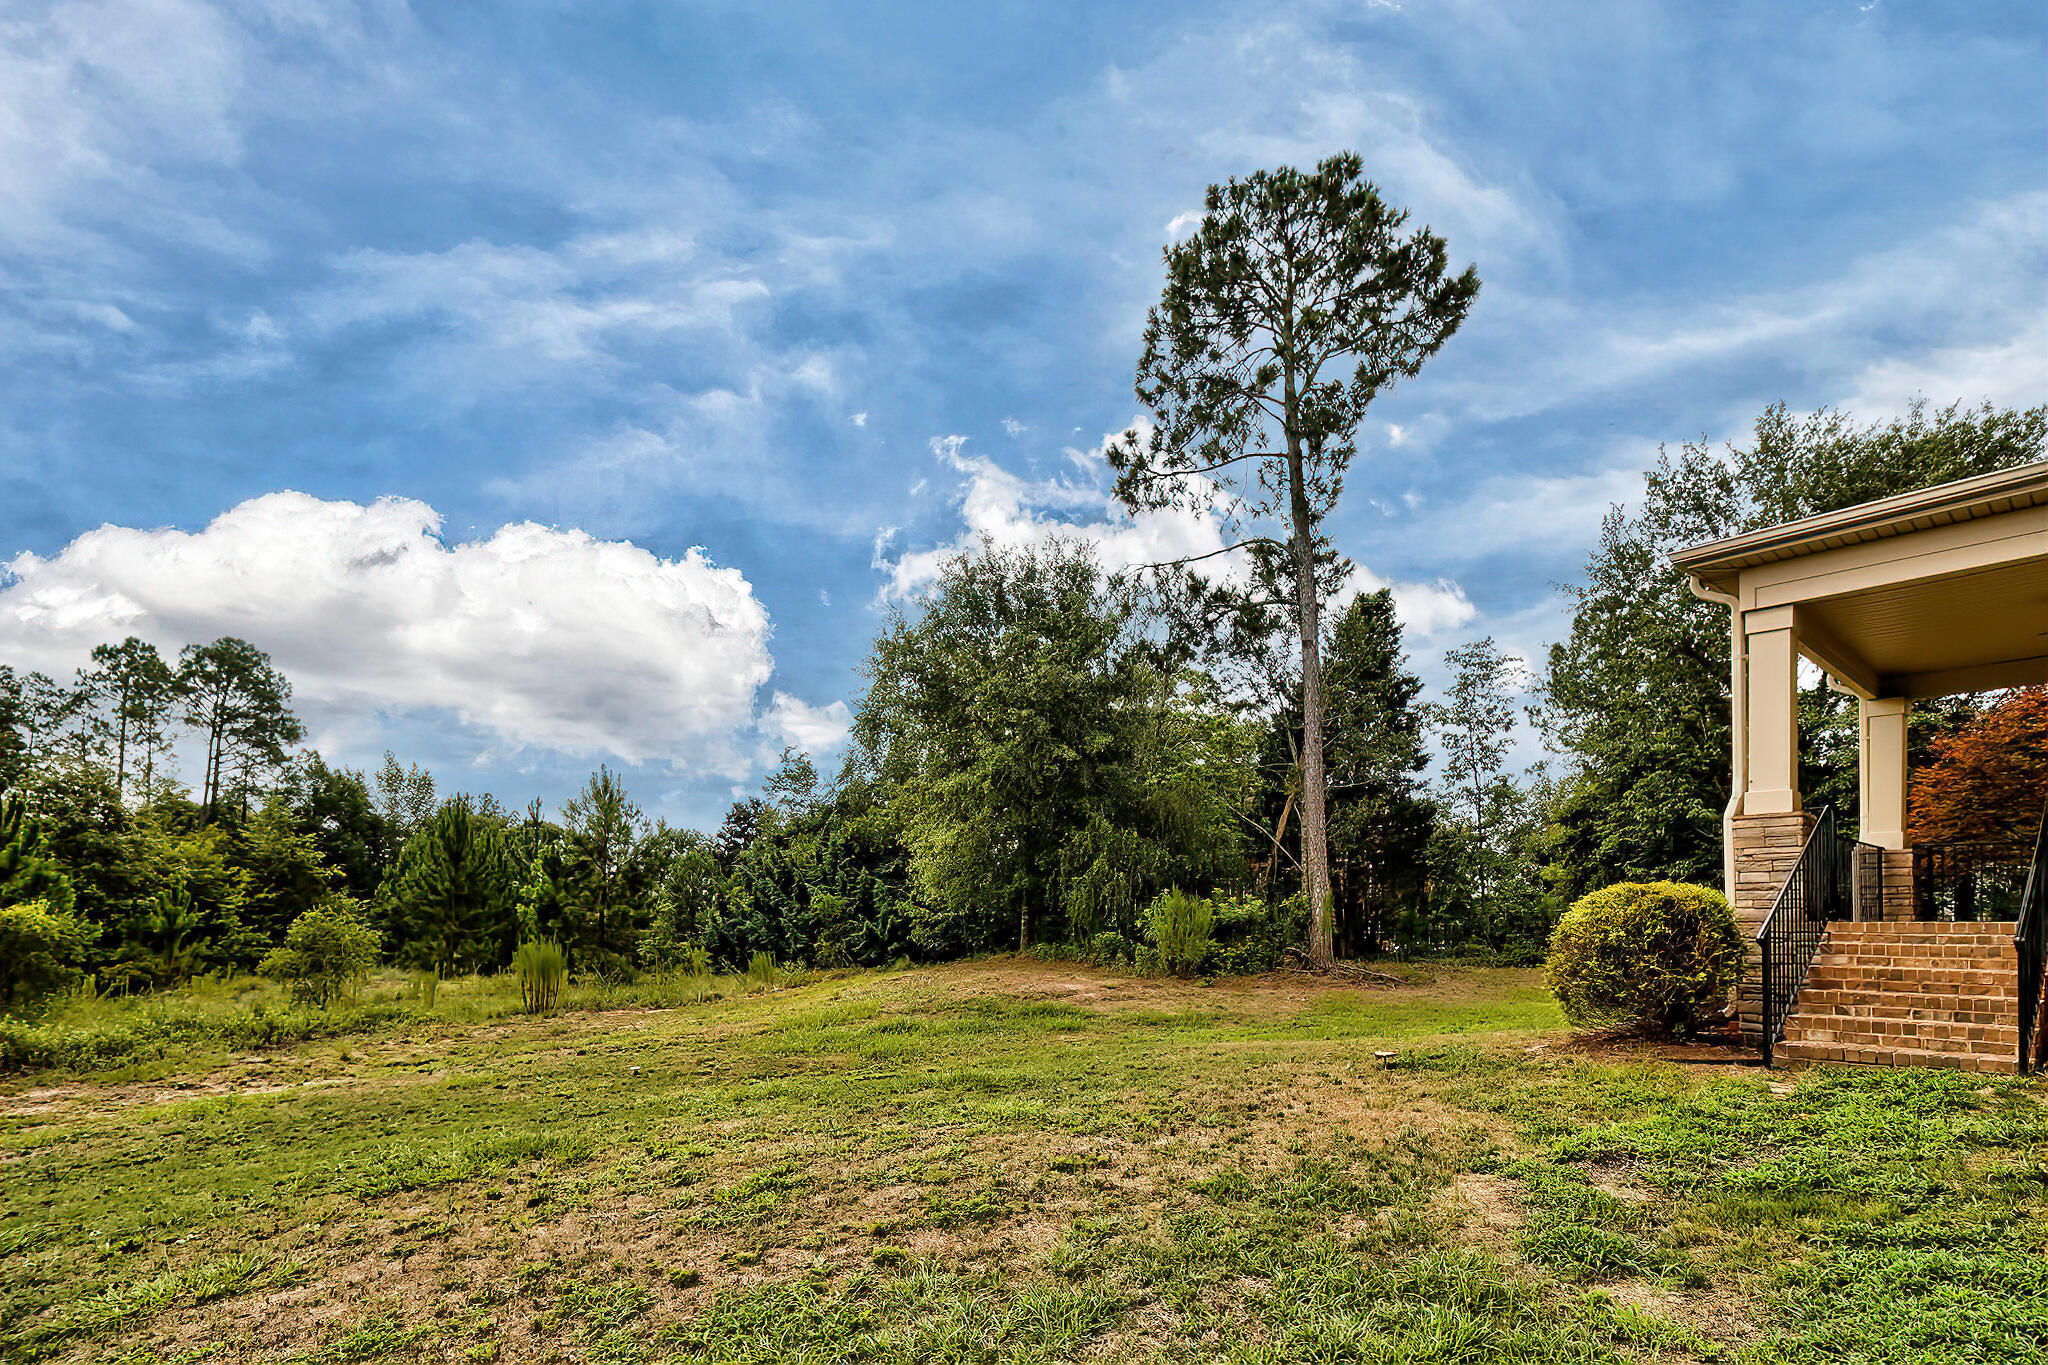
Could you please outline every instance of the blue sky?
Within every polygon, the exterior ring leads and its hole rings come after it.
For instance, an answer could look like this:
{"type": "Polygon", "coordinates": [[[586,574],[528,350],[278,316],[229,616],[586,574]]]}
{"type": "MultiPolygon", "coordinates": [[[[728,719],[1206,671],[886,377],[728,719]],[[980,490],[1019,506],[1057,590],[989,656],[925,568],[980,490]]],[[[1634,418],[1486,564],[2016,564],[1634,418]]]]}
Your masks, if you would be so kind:
{"type": "Polygon", "coordinates": [[[2048,396],[2048,10],[2036,3],[1062,5],[224,5],[154,2],[10,6],[0,20],[0,451],[0,658],[66,672],[97,638],[249,636],[279,658],[321,747],[360,765],[393,746],[454,785],[558,802],[599,760],[624,766],[648,811],[708,823],[785,741],[830,750],[881,614],[951,545],[1076,529],[1118,561],[1214,533],[1204,525],[1117,522],[1093,451],[1136,415],[1130,378],[1160,259],[1213,180],[1346,149],[1485,281],[1468,325],[1421,376],[1376,405],[1334,534],[1373,581],[1395,584],[1425,677],[1447,647],[1488,632],[1532,657],[1562,624],[1554,583],[1575,573],[1609,503],[1631,499],[1659,442],[1738,436],[1769,402],[1887,417],[1913,398],[2031,404],[2048,396]]]}

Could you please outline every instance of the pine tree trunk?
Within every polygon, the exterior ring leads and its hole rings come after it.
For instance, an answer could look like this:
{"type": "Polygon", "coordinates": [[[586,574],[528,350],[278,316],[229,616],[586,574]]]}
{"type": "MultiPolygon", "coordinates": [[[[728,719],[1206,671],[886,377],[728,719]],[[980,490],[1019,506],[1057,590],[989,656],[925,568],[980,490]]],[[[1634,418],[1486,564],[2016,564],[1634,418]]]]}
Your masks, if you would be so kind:
{"type": "Polygon", "coordinates": [[[117,697],[117,768],[116,777],[117,799],[125,801],[125,768],[129,711],[128,688],[125,684],[117,697]]]}
{"type": "Polygon", "coordinates": [[[1296,606],[1300,634],[1303,735],[1302,749],[1301,838],[1305,879],[1310,905],[1308,956],[1313,971],[1328,971],[1334,964],[1323,739],[1323,701],[1319,649],[1319,608],[1310,520],[1297,437],[1291,430],[1288,435],[1296,568],[1296,606]]]}

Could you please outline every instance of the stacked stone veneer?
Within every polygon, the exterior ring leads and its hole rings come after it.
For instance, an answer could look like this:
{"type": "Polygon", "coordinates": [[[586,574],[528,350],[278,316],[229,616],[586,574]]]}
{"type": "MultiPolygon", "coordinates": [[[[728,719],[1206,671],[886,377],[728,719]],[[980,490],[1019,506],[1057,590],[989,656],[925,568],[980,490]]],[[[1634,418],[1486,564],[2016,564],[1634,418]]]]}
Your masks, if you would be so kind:
{"type": "Polygon", "coordinates": [[[1747,945],[1745,968],[1738,994],[1740,1022],[1744,1038],[1760,1047],[1762,1042],[1762,997],[1761,958],[1753,938],[1769,914],[1780,891],[1797,862],[1815,818],[1804,812],[1735,816],[1729,836],[1735,852],[1733,910],[1737,926],[1747,945]]]}
{"type": "Polygon", "coordinates": [[[1887,921],[1912,921],[1917,913],[1914,880],[1913,856],[1910,849],[1888,850],[1883,852],[1883,919],[1887,921]]]}

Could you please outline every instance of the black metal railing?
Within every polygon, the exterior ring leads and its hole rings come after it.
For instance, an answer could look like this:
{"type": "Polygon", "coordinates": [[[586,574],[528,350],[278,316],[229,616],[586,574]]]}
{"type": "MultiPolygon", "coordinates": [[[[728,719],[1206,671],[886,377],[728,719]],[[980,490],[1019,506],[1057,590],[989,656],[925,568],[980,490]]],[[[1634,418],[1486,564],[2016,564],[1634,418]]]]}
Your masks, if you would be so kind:
{"type": "Polygon", "coordinates": [[[1763,1058],[1768,1066],[1830,920],[1882,919],[1882,849],[1842,836],[1832,806],[1822,812],[1755,939],[1760,953],[1763,1058]]]}
{"type": "Polygon", "coordinates": [[[2044,967],[2048,967],[2048,804],[2045,803],[2016,917],[2017,921],[2014,939],[2018,972],[2018,1070],[2025,1074],[2042,1055],[2036,1036],[2039,1006],[2042,998],[2044,967]]]}
{"type": "Polygon", "coordinates": [[[1925,921],[2007,921],[2016,919],[2027,877],[2032,846],[2021,839],[1972,840],[1917,844],[1913,849],[1915,918],[1925,921]]]}

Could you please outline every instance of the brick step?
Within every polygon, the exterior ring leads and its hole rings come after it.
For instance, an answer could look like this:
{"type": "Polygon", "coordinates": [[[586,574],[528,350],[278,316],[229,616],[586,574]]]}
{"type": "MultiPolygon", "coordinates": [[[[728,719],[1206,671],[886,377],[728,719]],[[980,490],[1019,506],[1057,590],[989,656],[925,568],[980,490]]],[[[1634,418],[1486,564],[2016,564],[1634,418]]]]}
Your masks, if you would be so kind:
{"type": "Polygon", "coordinates": [[[1816,999],[1810,992],[1802,991],[1795,1004],[1795,1012],[1799,1017],[1891,1019],[1906,1022],[1945,1022],[1995,1024],[2011,1022],[2016,1018],[2016,1007],[2010,1002],[1987,1003],[1983,1008],[1962,1008],[1958,1002],[1936,1002],[1917,997],[1898,999],[1816,999]]]}
{"type": "Polygon", "coordinates": [[[1801,991],[1823,991],[1853,999],[1889,996],[1938,1003],[1949,1001],[1967,1001],[1972,1008],[1982,1008],[1985,1001],[2014,999],[2017,981],[2009,980],[2002,983],[1950,982],[1938,988],[1916,983],[1836,976],[1809,976],[1801,991]]]}
{"type": "Polygon", "coordinates": [[[1936,1052],[1910,1048],[1784,1042],[1777,1047],[1776,1056],[1784,1060],[1898,1066],[1920,1066],[1992,1072],[2010,1073],[2016,1070],[2016,1049],[2005,1054],[1936,1052]]]}
{"type": "Polygon", "coordinates": [[[1865,1000],[1932,1008],[1955,1005],[1974,1010],[1990,1008],[2015,1000],[2014,982],[1997,985],[1951,982],[1935,985],[1872,980],[1810,979],[1801,987],[1800,998],[1805,1000],[1810,993],[1831,1003],[1852,1003],[1865,1000]]]}
{"type": "Polygon", "coordinates": [[[2004,936],[1993,939],[1971,939],[1965,943],[1897,943],[1891,939],[1841,939],[1828,935],[1815,951],[1815,958],[1846,958],[1851,962],[1859,962],[1865,958],[2012,958],[2014,942],[2004,936]]]}
{"type": "Polygon", "coordinates": [[[2016,972],[2008,953],[2003,959],[1979,954],[1944,954],[1872,953],[1853,955],[1834,953],[1823,953],[1815,956],[1809,965],[1809,971],[1856,972],[1896,969],[2000,971],[2010,976],[2016,972]]]}
{"type": "Polygon", "coordinates": [[[1956,1051],[2017,1050],[2018,1036],[2017,1026],[1906,1024],[1894,1021],[1801,1020],[1796,1016],[1787,1022],[1785,1038],[1806,1041],[1851,1042],[1916,1047],[1931,1051],[1956,1051]]]}
{"type": "Polygon", "coordinates": [[[2017,975],[2011,970],[1999,971],[1971,968],[1886,966],[1881,967],[1833,968],[1808,973],[1808,980],[1820,979],[1851,984],[1864,984],[1879,988],[1946,989],[1970,985],[1978,985],[2010,991],[2016,987],[2017,975]]]}
{"type": "Polygon", "coordinates": [[[1913,947],[1967,946],[2011,946],[2013,935],[2010,930],[1951,929],[1929,933],[1889,929],[1876,933],[1845,933],[1840,926],[1831,926],[1827,933],[1828,940],[1839,944],[1859,946],[1895,945],[1913,947]]]}
{"type": "Polygon", "coordinates": [[[1911,925],[1890,923],[1861,925],[1838,923],[1829,925],[1827,935],[1835,942],[1861,944],[1889,943],[1918,945],[2011,943],[2016,928],[2010,921],[2002,926],[1968,925],[1911,925]]]}
{"type": "Polygon", "coordinates": [[[1986,977],[2002,982],[2009,993],[2017,984],[2017,973],[2009,967],[1999,971],[1971,964],[1929,964],[1895,963],[1867,965],[1847,965],[1827,963],[1814,965],[1807,974],[1806,980],[1826,980],[1846,983],[1873,984],[1886,980],[1906,981],[1932,979],[1949,979],[1974,982],[1986,977]]]}

